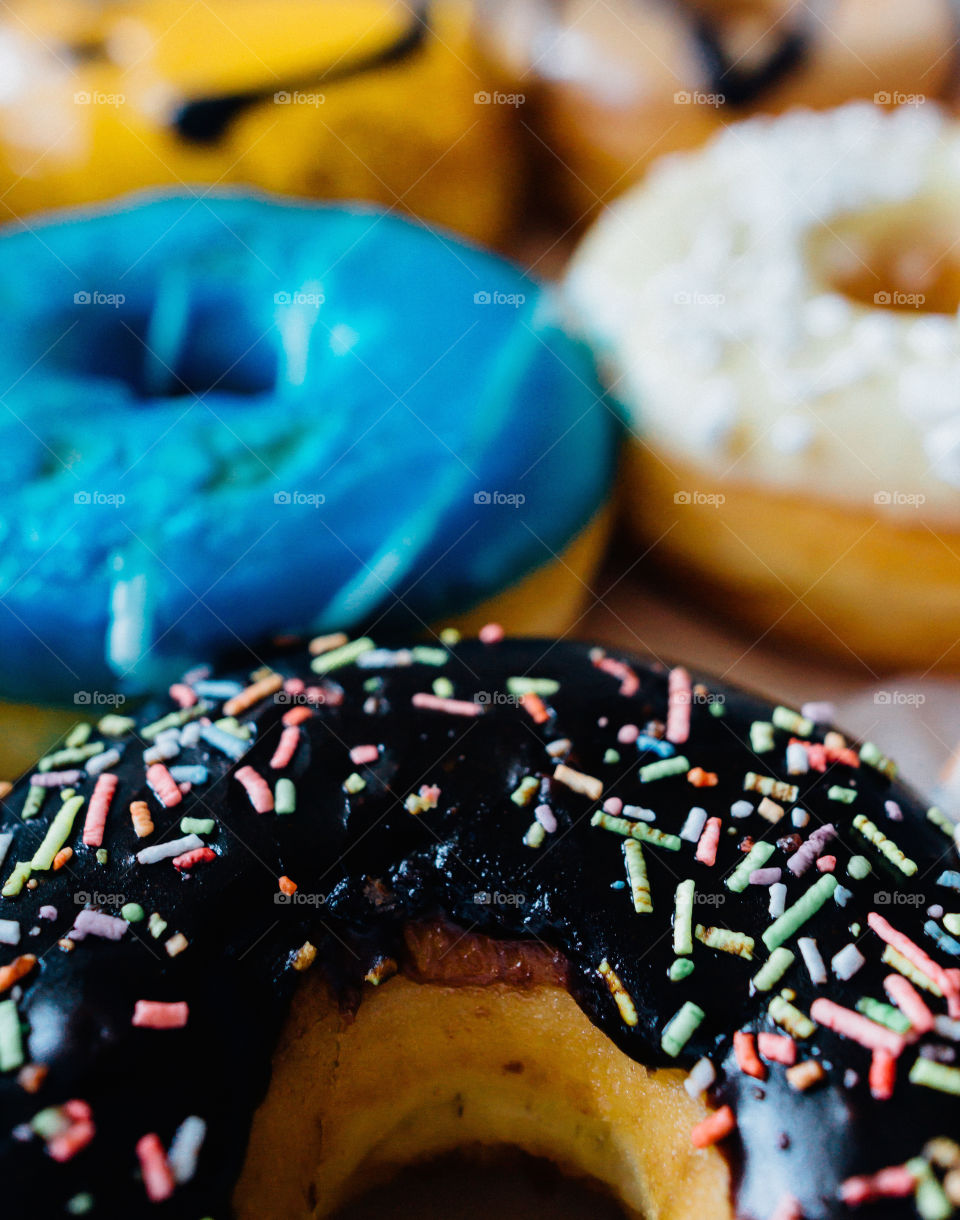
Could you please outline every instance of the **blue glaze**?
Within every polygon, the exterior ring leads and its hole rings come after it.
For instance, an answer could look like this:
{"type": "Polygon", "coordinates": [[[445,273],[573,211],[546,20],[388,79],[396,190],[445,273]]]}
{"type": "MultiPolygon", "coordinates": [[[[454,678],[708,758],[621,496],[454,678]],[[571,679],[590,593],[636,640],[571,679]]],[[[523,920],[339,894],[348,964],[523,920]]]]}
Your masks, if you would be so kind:
{"type": "Polygon", "coordinates": [[[280,203],[239,193],[202,197],[135,197],[112,209],[58,214],[32,231],[6,229],[0,239],[0,670],[5,694],[69,699],[74,690],[140,686],[175,677],[185,658],[286,631],[327,630],[387,618],[409,629],[476,603],[559,553],[607,498],[614,468],[615,425],[597,386],[589,353],[556,329],[547,292],[500,259],[453,238],[377,211],[280,203]]]}

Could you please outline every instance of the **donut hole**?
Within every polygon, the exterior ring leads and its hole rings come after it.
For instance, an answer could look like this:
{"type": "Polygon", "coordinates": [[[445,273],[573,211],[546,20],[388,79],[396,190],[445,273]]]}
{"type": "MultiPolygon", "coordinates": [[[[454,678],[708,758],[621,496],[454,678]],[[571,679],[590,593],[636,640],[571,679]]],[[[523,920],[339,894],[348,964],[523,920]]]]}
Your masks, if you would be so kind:
{"type": "Polygon", "coordinates": [[[549,1161],[509,1148],[497,1149],[472,1149],[402,1168],[394,1178],[353,1200],[348,1207],[336,1213],[332,1220],[448,1220],[452,1215],[464,1220],[489,1220],[492,1215],[506,1218],[548,1215],[554,1220],[625,1220],[627,1214],[608,1191],[588,1180],[569,1177],[549,1161]]]}
{"type": "Polygon", "coordinates": [[[94,299],[76,302],[75,324],[47,358],[62,373],[71,377],[105,379],[122,383],[140,400],[185,398],[213,393],[252,398],[275,390],[281,361],[270,317],[256,317],[235,294],[214,294],[173,300],[151,300],[138,293],[116,301],[94,299]]]}
{"type": "Polygon", "coordinates": [[[960,236],[955,211],[944,201],[922,206],[915,202],[842,218],[817,232],[811,240],[813,265],[819,268],[827,286],[860,305],[901,312],[955,314],[960,306],[960,236]]]}

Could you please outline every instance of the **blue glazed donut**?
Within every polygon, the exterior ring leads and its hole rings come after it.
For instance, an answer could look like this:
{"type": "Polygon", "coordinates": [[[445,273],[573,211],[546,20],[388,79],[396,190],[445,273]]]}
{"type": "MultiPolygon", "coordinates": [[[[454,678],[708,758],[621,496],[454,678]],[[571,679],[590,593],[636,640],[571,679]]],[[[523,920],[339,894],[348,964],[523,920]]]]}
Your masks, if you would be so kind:
{"type": "Polygon", "coordinates": [[[615,423],[600,395],[589,354],[557,328],[547,292],[507,263],[441,233],[375,210],[289,204],[239,193],[194,197],[133,197],[105,211],[66,212],[30,229],[7,230],[0,238],[0,643],[4,694],[61,700],[80,689],[135,689],[176,674],[184,658],[282,633],[405,618],[407,629],[468,608],[556,558],[600,512],[614,472],[615,423]]]}

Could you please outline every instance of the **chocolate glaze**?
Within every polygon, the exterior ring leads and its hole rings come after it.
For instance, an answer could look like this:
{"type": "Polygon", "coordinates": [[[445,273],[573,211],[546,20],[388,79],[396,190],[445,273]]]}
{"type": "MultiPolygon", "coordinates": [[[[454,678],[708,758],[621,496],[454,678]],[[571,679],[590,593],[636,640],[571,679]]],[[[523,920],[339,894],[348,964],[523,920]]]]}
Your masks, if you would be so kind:
{"type": "MultiPolygon", "coordinates": [[[[257,815],[233,772],[248,763],[266,777],[288,703],[267,699],[242,718],[256,723],[256,741],[238,764],[207,747],[185,749],[168,765],[207,762],[211,779],[167,811],[146,788],[140,743],[131,736],[116,772],[121,780],[106,823],[104,866],[81,841],[83,809],[69,841],[77,855],[61,870],[36,874],[40,885],[0,903],[0,917],[22,920],[22,944],[0,949],[0,966],[21,952],[36,952],[41,964],[15,990],[28,1060],[49,1069],[39,1093],[28,1095],[11,1072],[0,1076],[0,1180],[6,1214],[53,1218],[78,1191],[93,1194],[92,1217],[226,1217],[255,1107],[267,1087],[271,1053],[298,978],[289,956],[308,938],[347,1001],[361,996],[365,969],[384,956],[403,959],[411,921],[444,920],[504,940],[532,939],[563,957],[571,991],[588,1016],[629,1055],[653,1067],[712,1055],[720,1073],[713,1100],[734,1105],[739,1128],[723,1145],[735,1169],[737,1215],[766,1220],[785,1190],[799,1197],[807,1220],[846,1215],[835,1194],[843,1178],[905,1161],[933,1134],[960,1134],[960,1101],[906,1081],[917,1047],[906,1051],[892,1101],[872,1102],[866,1085],[869,1052],[822,1029],[799,1048],[827,1066],[827,1081],[803,1095],[792,1090],[776,1063],[763,1084],[739,1073],[729,1051],[734,1030],[771,1029],[766,996],[751,997],[748,984],[766,955],[759,937],[770,922],[765,886],[735,896],[723,887],[746,835],[778,840],[793,828],[728,816],[748,769],[785,779],[786,733],[776,732],[776,749],[757,758],[747,744],[750,721],[769,718],[769,704],[711,682],[710,691],[725,698],[723,718],[696,702],[686,757],[719,777],[718,786],[694,788],[683,775],[641,785],[636,768],[653,757],[616,742],[620,725],[665,718],[667,672],[635,662],[641,690],[625,698],[617,679],[595,667],[585,644],[508,640],[488,647],[473,641],[454,646],[444,667],[344,668],[329,676],[345,692],[341,706],[324,705],[302,726],[300,746],[285,773],[298,785],[296,813],[257,815]],[[591,800],[548,778],[543,786],[560,825],[537,851],[523,844],[535,803],[522,809],[509,799],[522,776],[553,774],[545,742],[566,736],[574,745],[567,764],[604,780],[604,794],[655,810],[657,827],[677,833],[692,804],[724,818],[716,866],[699,865],[688,842],[676,853],[645,845],[654,913],[636,914],[627,890],[610,888],[624,877],[620,836],[590,825],[591,800]],[[148,1203],[138,1174],[135,1143],[155,1131],[166,1148],[179,1122],[195,1113],[209,1123],[196,1177],[161,1205],[148,1203]],[[757,960],[751,963],[694,942],[695,972],[682,983],[668,981],[674,889],[684,875],[697,878],[696,920],[728,926],[757,937],[757,960]],[[40,1139],[17,1140],[14,1130],[43,1108],[73,1098],[90,1102],[97,1130],[92,1143],[63,1165],[50,1160],[40,1139]],[[170,926],[158,941],[138,922],[117,943],[89,936],[68,953],[58,947],[84,902],[85,893],[113,914],[112,894],[161,914],[170,926]],[[180,816],[216,817],[215,859],[182,876],[168,860],[142,867],[133,854],[147,844],[179,836],[180,816]],[[549,722],[541,726],[504,694],[511,674],[557,679],[549,722]],[[472,718],[413,708],[410,698],[442,675],[452,681],[457,699],[486,699],[482,715],[472,718]],[[659,1048],[662,1028],[686,999],[700,1004],[707,1017],[676,1062],[659,1048]],[[131,1027],[137,999],[189,1001],[187,1028],[163,1031],[131,1027]],[[607,956],[636,1002],[640,1022],[626,1027],[595,967],[607,956]],[[157,830],[137,841],[127,808],[133,799],[148,800],[157,830]],[[403,804],[424,783],[441,788],[438,808],[413,816],[403,804]],[[350,763],[351,746],[379,743],[380,759],[368,768],[350,763]],[[187,936],[190,948],[171,960],[162,944],[176,930],[187,936]],[[300,902],[277,902],[278,877],[296,880],[300,902]],[[367,779],[363,791],[349,796],[341,784],[356,769],[367,779]],[[54,921],[37,918],[41,905],[57,907],[54,921]],[[852,1067],[861,1080],[852,1088],[842,1078],[852,1067]],[[604,763],[609,748],[620,751],[620,762],[604,763]]],[[[950,839],[927,821],[919,798],[869,767],[834,767],[794,778],[812,822],[836,824],[837,877],[854,892],[845,910],[831,901],[805,926],[828,960],[856,938],[868,963],[850,982],[813,987],[799,957],[778,986],[793,987],[802,1010],[820,993],[850,1007],[865,993],[883,999],[882,943],[865,925],[877,892],[899,895],[879,911],[949,967],[922,929],[926,904],[951,900],[934,878],[957,861],[950,839]],[[913,882],[891,869],[849,825],[857,812],[865,812],[921,865],[913,882]],[[848,879],[845,866],[852,853],[867,855],[875,871],[863,882],[848,879]],[[852,807],[826,798],[833,783],[858,789],[852,807]],[[904,822],[888,821],[883,802],[892,795],[903,807],[904,822]]],[[[22,780],[3,804],[3,826],[17,836],[1,873],[33,854],[60,801],[54,792],[31,824],[19,822],[27,784],[22,780]]],[[[300,648],[273,659],[277,671],[316,681],[300,648]]],[[[915,1215],[912,1199],[870,1205],[876,1220],[915,1215]]],[[[798,880],[785,872],[789,904],[817,878],[815,868],[798,880]]],[[[150,708],[140,724],[170,707],[150,708]]],[[[768,865],[787,863],[779,848],[768,865]]]]}
{"type": "Polygon", "coordinates": [[[723,96],[726,104],[735,107],[755,104],[804,66],[810,54],[812,35],[809,22],[786,30],[779,38],[770,54],[754,66],[738,64],[727,51],[719,24],[705,14],[697,13],[693,18],[693,36],[709,77],[711,91],[723,96]]]}

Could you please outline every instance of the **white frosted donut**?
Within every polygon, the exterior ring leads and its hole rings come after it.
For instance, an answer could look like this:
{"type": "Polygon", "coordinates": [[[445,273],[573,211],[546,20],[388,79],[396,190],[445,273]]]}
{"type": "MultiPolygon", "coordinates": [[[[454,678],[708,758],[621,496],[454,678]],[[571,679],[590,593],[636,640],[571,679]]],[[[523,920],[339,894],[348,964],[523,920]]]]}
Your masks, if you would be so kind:
{"type": "MultiPolygon", "coordinates": [[[[862,102],[826,112],[795,111],[777,119],[757,118],[727,128],[700,151],[665,159],[645,181],[604,213],[576,254],[567,281],[568,300],[580,326],[600,352],[610,383],[659,468],[652,481],[669,472],[676,497],[694,476],[721,494],[773,495],[781,505],[800,502],[833,509],[827,525],[849,514],[902,531],[934,531],[948,550],[950,532],[960,528],[960,202],[960,127],[929,104],[891,111],[862,102]]],[[[952,575],[938,574],[938,598],[960,633],[960,558],[954,556],[952,575]]],[[[779,574],[781,559],[747,536],[742,540],[779,574]]],[[[808,571],[794,567],[798,581],[822,579],[819,553],[808,571]]],[[[696,540],[680,538],[684,561],[698,563],[696,540]]]]}

